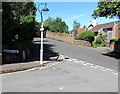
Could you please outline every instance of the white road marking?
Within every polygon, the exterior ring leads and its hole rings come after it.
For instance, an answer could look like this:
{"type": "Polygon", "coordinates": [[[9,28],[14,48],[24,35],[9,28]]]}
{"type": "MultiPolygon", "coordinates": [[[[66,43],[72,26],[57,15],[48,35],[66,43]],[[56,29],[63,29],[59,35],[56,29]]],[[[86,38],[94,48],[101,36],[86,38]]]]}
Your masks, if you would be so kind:
{"type": "Polygon", "coordinates": [[[109,71],[113,72],[115,70],[110,69],[109,71]]]}
{"type": "Polygon", "coordinates": [[[85,61],[84,61],[80,61],[78,62],[85,63],[85,61]]]}
{"type": "Polygon", "coordinates": [[[105,69],[109,71],[112,69],[106,68],[105,69]]]}
{"type": "Polygon", "coordinates": [[[83,64],[81,65],[87,66],[87,64],[83,64]]]}
{"type": "Polygon", "coordinates": [[[95,64],[89,63],[85,63],[89,65],[93,65],[95,64]]]}
{"type": "Polygon", "coordinates": [[[99,69],[102,71],[107,71],[104,69],[99,69]]]}
{"type": "Polygon", "coordinates": [[[103,67],[98,65],[94,65],[99,68],[105,68],[103,67]]]}
{"type": "Polygon", "coordinates": [[[58,88],[61,90],[65,88],[63,87],[58,88]]]}
{"type": "Polygon", "coordinates": [[[116,72],[112,72],[112,74],[118,75],[118,73],[116,72]]]}
{"type": "Polygon", "coordinates": [[[71,59],[67,59],[69,61],[73,61],[71,59]]]}
{"type": "Polygon", "coordinates": [[[71,60],[77,61],[77,59],[73,59],[71,60]]]}
{"type": "Polygon", "coordinates": [[[79,63],[81,62],[75,61],[73,62],[78,63],[79,63]]]}
{"type": "Polygon", "coordinates": [[[79,63],[85,66],[89,66],[89,67],[97,69],[105,72],[106,71],[108,71],[115,75],[119,75],[117,74],[119,73],[114,70],[107,68],[97,65],[90,63],[80,60],[79,60],[72,58],[68,57],[70,58],[66,60],[71,61],[72,61],[76,63],[79,63]]]}
{"type": "Polygon", "coordinates": [[[98,68],[94,66],[93,66],[89,66],[96,69],[98,68]]]}

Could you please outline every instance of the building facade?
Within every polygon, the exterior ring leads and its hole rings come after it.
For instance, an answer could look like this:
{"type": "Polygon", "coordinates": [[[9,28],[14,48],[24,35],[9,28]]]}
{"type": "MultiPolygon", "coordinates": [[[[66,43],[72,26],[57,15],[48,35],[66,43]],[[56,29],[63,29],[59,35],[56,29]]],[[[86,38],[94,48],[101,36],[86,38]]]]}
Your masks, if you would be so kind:
{"type": "Polygon", "coordinates": [[[99,24],[90,29],[90,30],[95,32],[97,36],[102,35],[106,35],[108,41],[113,38],[120,38],[120,21],[116,21],[112,22],[103,24],[99,24]]]}

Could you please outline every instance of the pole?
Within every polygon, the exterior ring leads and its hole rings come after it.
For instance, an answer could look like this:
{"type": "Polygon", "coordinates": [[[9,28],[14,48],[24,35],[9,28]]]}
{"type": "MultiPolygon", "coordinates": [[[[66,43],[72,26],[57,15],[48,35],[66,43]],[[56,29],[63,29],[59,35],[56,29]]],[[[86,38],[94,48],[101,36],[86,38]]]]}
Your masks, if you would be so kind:
{"type": "Polygon", "coordinates": [[[40,64],[43,65],[43,31],[41,31],[41,44],[40,57],[40,64]]]}
{"type": "Polygon", "coordinates": [[[43,34],[44,28],[43,27],[44,23],[43,20],[42,11],[49,11],[48,7],[47,9],[46,7],[46,3],[40,3],[45,5],[45,9],[42,9],[40,12],[39,8],[40,4],[38,5],[38,9],[40,13],[41,17],[41,26],[40,30],[41,34],[41,43],[40,56],[40,65],[43,65],[43,34]]]}
{"type": "MultiPolygon", "coordinates": [[[[43,65],[43,30],[39,30],[41,31],[41,44],[40,57],[40,65],[43,65]]],[[[41,14],[41,20],[42,24],[41,22],[41,28],[43,28],[43,22],[42,11],[40,12],[41,14]]]]}

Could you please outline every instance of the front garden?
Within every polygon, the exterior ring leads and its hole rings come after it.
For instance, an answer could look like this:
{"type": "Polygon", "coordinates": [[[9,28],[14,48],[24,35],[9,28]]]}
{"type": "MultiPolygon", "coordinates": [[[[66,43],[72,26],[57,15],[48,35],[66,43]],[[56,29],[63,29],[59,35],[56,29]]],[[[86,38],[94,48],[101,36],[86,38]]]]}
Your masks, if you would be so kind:
{"type": "Polygon", "coordinates": [[[120,53],[120,38],[112,38],[108,44],[106,35],[103,35],[95,36],[95,33],[92,31],[86,31],[84,32],[83,32],[80,34],[74,37],[75,40],[82,40],[87,41],[91,43],[91,47],[107,47],[105,46],[109,47],[109,51],[111,52],[120,53]]]}
{"type": "Polygon", "coordinates": [[[105,35],[95,36],[95,33],[92,31],[87,31],[83,32],[79,35],[75,36],[75,39],[78,40],[82,40],[89,41],[90,42],[92,47],[105,47],[107,45],[106,42],[106,36],[105,35]]]}

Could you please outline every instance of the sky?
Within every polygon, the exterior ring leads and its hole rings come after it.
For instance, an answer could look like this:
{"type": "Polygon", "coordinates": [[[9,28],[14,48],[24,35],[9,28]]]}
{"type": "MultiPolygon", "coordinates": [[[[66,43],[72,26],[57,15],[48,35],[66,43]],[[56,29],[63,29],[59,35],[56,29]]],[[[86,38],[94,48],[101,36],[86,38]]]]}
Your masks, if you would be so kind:
{"type": "MultiPolygon", "coordinates": [[[[87,26],[88,26],[90,20],[92,23],[93,19],[91,16],[93,12],[93,11],[97,9],[97,2],[46,2],[47,4],[48,9],[49,7],[49,11],[44,13],[43,11],[43,17],[44,21],[49,17],[55,18],[58,17],[62,18],[63,21],[65,21],[69,28],[69,30],[72,30],[73,28],[73,21],[75,21],[75,20],[81,24],[80,28],[81,26],[81,29],[84,25],[87,26]]],[[[102,24],[115,21],[119,20],[117,18],[111,19],[103,17],[99,17],[101,18],[97,18],[97,20],[98,24],[102,24]]],[[[40,14],[37,10],[36,15],[36,21],[40,22],[41,18],[40,20],[40,14]]],[[[35,2],[37,9],[38,7],[38,5],[42,2],[35,2]]],[[[42,6],[39,6],[40,11],[43,7],[44,9],[44,5],[40,5],[42,6]]]]}

